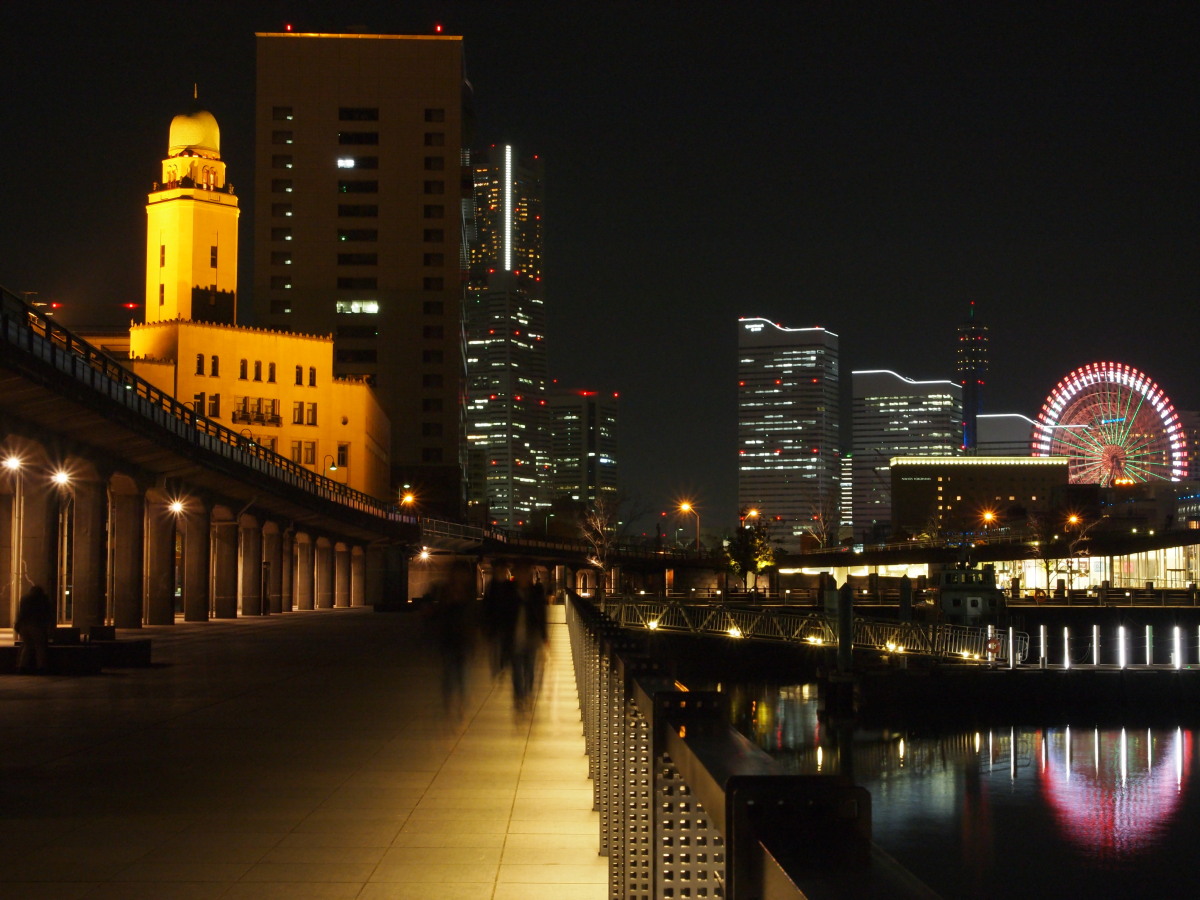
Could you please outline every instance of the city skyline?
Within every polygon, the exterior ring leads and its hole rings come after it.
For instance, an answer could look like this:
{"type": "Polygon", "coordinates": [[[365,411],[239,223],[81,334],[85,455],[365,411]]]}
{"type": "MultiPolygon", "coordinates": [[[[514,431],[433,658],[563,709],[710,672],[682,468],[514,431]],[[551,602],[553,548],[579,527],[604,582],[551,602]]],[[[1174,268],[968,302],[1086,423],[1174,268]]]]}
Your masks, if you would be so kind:
{"type": "MultiPolygon", "coordinates": [[[[396,13],[383,4],[306,4],[298,30],[428,33],[436,20],[463,37],[467,76],[474,86],[478,140],[536,148],[546,161],[550,369],[559,380],[622,394],[622,479],[656,509],[686,498],[705,509],[705,531],[736,525],[735,349],[732,322],[756,314],[796,327],[822,326],[840,334],[843,369],[890,368],[917,379],[953,377],[954,328],[972,299],[989,327],[992,356],[983,412],[1033,415],[1060,377],[1086,363],[1109,358],[1147,371],[1182,410],[1200,408],[1189,338],[1196,324],[1197,64],[1188,50],[1196,35],[1197,11],[1176,6],[1044,4],[1030,11],[999,4],[831,9],[809,4],[764,6],[755,18],[727,5],[694,4],[681,8],[612,4],[551,11],[518,4],[424,4],[396,13]]],[[[164,42],[160,6],[115,17],[107,7],[51,3],[0,12],[6,58],[19,74],[0,113],[7,134],[30,136],[5,147],[11,176],[0,189],[4,217],[0,285],[64,303],[64,324],[123,324],[120,303],[139,299],[144,225],[127,199],[142,194],[163,119],[184,109],[197,82],[200,102],[222,122],[223,153],[241,176],[245,204],[253,158],[253,32],[280,29],[289,19],[280,9],[207,2],[164,42]],[[89,150],[89,176],[104,187],[82,199],[71,183],[80,145],[89,150]]]]}

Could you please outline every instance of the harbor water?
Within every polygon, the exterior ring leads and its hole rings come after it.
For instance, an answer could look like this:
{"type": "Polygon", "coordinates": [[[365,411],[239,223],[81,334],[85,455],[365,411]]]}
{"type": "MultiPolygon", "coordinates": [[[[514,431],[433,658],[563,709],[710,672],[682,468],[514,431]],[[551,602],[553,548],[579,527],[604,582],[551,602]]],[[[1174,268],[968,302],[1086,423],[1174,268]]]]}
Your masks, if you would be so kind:
{"type": "Polygon", "coordinates": [[[1063,721],[981,729],[946,726],[866,730],[830,726],[820,718],[816,685],[726,687],[733,724],[793,774],[846,774],[871,793],[874,842],[944,898],[1187,898],[1200,896],[1200,876],[1192,857],[1200,841],[1200,798],[1195,787],[1197,729],[1190,727],[1097,727],[1063,721]]]}

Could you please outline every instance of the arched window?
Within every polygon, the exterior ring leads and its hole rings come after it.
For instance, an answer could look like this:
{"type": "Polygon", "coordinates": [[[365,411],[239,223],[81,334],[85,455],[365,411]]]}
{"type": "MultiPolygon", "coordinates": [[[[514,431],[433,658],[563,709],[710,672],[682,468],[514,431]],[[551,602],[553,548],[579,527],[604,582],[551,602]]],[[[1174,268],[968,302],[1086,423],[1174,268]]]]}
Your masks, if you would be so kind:
{"type": "Polygon", "coordinates": [[[309,367],[308,373],[309,377],[309,386],[316,386],[316,371],[315,367],[309,367]]]}
{"type": "Polygon", "coordinates": [[[241,359],[239,365],[239,378],[242,380],[246,380],[248,376],[248,359],[241,359]]]}
{"type": "Polygon", "coordinates": [[[210,372],[211,376],[216,377],[219,375],[219,357],[213,354],[210,359],[210,372]]]}
{"type": "Polygon", "coordinates": [[[254,361],[254,381],[262,381],[262,365],[261,361],[254,361]]]}
{"type": "Polygon", "coordinates": [[[273,383],[276,381],[276,364],[273,362],[268,362],[268,376],[267,378],[268,382],[273,383]]]}
{"type": "Polygon", "coordinates": [[[195,375],[204,375],[204,354],[201,353],[196,355],[196,368],[195,375]]]}
{"type": "Polygon", "coordinates": [[[295,368],[295,385],[303,385],[303,367],[298,364],[295,368]]]}

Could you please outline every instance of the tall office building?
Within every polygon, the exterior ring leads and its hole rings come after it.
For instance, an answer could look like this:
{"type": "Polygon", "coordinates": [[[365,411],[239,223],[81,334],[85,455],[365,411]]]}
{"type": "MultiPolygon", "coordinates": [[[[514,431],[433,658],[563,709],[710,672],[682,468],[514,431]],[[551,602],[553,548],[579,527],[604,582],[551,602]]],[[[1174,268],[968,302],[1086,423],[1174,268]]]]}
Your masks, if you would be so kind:
{"type": "Polygon", "coordinates": [[[467,444],[468,500],[487,522],[517,529],[530,521],[535,510],[550,503],[551,466],[542,272],[543,166],[538,158],[521,158],[510,144],[472,153],[473,214],[469,219],[470,267],[465,314],[467,341],[467,444]]]}
{"type": "Polygon", "coordinates": [[[334,337],[336,374],[370,379],[392,423],[392,486],[411,485],[423,513],[458,514],[463,506],[462,397],[465,377],[462,316],[464,262],[464,194],[469,198],[470,184],[463,157],[468,120],[461,40],[458,36],[349,35],[277,33],[257,35],[257,56],[254,309],[257,325],[334,337]]]}
{"type": "Polygon", "coordinates": [[[855,539],[874,540],[886,539],[892,533],[891,458],[907,456],[931,457],[956,455],[961,452],[962,388],[949,380],[915,381],[888,370],[862,370],[852,372],[852,433],[853,526],[855,539]]]}
{"type": "Polygon", "coordinates": [[[805,532],[817,533],[826,544],[836,542],[839,519],[839,399],[838,336],[822,327],[790,329],[761,318],[741,318],[738,323],[739,368],[738,421],[739,473],[738,499],[740,508],[755,508],[769,518],[779,517],[783,524],[779,536],[786,550],[798,550],[805,532]]]}
{"type": "Polygon", "coordinates": [[[962,391],[962,449],[968,452],[975,452],[978,444],[977,418],[982,410],[981,396],[988,365],[988,328],[975,319],[975,303],[971,301],[968,320],[957,328],[956,369],[962,391]]]}
{"type": "Polygon", "coordinates": [[[553,464],[553,500],[565,499],[575,502],[590,504],[603,497],[615,497],[618,491],[617,434],[618,395],[585,390],[554,388],[550,395],[550,408],[553,464]]]}

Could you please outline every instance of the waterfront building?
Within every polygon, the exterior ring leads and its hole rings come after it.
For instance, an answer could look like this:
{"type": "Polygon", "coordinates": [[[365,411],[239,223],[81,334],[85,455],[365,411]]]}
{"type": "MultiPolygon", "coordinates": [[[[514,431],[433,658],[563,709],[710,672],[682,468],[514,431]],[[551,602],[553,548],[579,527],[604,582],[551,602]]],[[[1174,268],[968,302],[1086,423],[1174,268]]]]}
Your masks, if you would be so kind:
{"type": "Polygon", "coordinates": [[[543,165],[537,157],[522,158],[510,144],[475,152],[472,156],[473,200],[469,222],[470,264],[465,313],[467,346],[466,441],[468,502],[491,524],[513,528],[526,526],[537,510],[550,504],[553,463],[551,458],[542,269],[543,165]]]}
{"type": "Polygon", "coordinates": [[[554,499],[589,505],[604,497],[615,497],[618,491],[617,430],[618,395],[594,391],[554,388],[550,395],[554,499]]]}
{"type": "Polygon", "coordinates": [[[1053,496],[1067,485],[1067,460],[1062,457],[1029,458],[964,456],[895,457],[891,461],[893,531],[935,538],[957,533],[984,533],[1005,527],[1009,524],[1024,526],[1028,515],[1050,509],[1053,496]]]}
{"type": "Polygon", "coordinates": [[[328,335],[297,334],[237,325],[238,206],[220,154],[220,131],[214,116],[201,108],[173,118],[161,179],[148,196],[144,322],[134,323],[125,334],[84,335],[162,391],[193,407],[195,412],[243,434],[246,439],[321,474],[383,500],[391,498],[388,474],[390,424],[372,389],[363,378],[339,378],[334,376],[334,343],[328,335]]]}
{"type": "Polygon", "coordinates": [[[463,508],[462,409],[464,366],[462,314],[466,185],[463,151],[468,139],[461,37],[445,35],[259,33],[257,39],[254,307],[257,325],[334,337],[336,375],[365,379],[374,385],[391,423],[391,479],[394,488],[410,484],[423,512],[457,516],[463,508]]]}
{"type": "Polygon", "coordinates": [[[961,453],[962,386],[946,380],[916,381],[889,370],[859,370],[852,372],[852,432],[853,526],[856,539],[883,540],[891,534],[892,512],[890,460],[898,456],[953,456],[961,453]]]}
{"type": "Polygon", "coordinates": [[[975,319],[975,304],[972,300],[967,321],[957,328],[956,367],[962,392],[962,448],[968,452],[976,452],[978,443],[977,420],[982,408],[981,396],[988,367],[988,327],[975,319]]]}
{"type": "Polygon", "coordinates": [[[838,335],[822,327],[788,328],[762,318],[741,318],[738,323],[739,376],[738,401],[738,501],[740,509],[755,509],[781,523],[779,537],[785,550],[797,550],[806,541],[824,545],[836,542],[839,527],[840,461],[838,335]]]}

